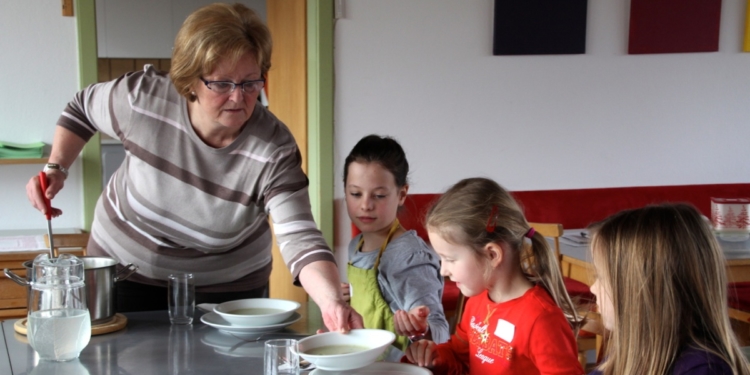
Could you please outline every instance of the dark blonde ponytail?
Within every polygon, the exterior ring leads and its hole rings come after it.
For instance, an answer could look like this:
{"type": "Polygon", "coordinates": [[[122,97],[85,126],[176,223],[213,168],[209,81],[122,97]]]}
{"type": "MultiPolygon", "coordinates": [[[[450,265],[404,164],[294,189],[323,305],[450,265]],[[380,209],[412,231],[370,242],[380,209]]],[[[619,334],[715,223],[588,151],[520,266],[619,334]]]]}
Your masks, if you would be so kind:
{"type": "Polygon", "coordinates": [[[479,252],[490,242],[507,244],[518,256],[523,271],[531,281],[542,286],[562,310],[575,332],[582,324],[575,307],[565,288],[558,259],[545,238],[531,227],[524,216],[521,208],[508,191],[494,181],[484,178],[469,178],[458,182],[439,198],[427,214],[426,225],[428,230],[437,233],[450,242],[472,248],[479,252]],[[531,246],[525,246],[525,238],[531,239],[531,246]]]}

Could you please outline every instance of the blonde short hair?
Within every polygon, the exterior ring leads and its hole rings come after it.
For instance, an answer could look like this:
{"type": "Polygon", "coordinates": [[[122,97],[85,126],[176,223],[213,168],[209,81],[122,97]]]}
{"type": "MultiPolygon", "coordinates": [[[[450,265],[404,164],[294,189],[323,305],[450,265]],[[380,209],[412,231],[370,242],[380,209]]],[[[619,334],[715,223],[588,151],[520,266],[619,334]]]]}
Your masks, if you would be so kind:
{"type": "Polygon", "coordinates": [[[191,94],[191,88],[198,78],[213,71],[223,59],[228,58],[234,63],[247,53],[254,54],[261,69],[261,75],[264,79],[271,66],[272,41],[269,29],[258,15],[252,10],[241,4],[233,4],[215,3],[201,8],[190,14],[179,30],[175,40],[171,62],[170,77],[178,92],[191,101],[196,99],[191,94]]]}

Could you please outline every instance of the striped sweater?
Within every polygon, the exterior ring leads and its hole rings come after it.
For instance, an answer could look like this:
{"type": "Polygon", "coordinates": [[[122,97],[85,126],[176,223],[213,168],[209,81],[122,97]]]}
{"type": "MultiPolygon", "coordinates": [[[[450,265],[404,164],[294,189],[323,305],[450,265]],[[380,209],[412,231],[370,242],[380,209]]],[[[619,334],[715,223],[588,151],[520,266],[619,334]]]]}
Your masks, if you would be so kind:
{"type": "Polygon", "coordinates": [[[57,124],[88,141],[97,130],[121,140],[126,154],[124,161],[105,187],[96,206],[91,239],[88,249],[90,255],[106,255],[139,266],[138,272],[129,280],[164,286],[168,275],[175,272],[190,272],[194,274],[198,291],[208,292],[249,290],[266,285],[271,269],[271,227],[268,219],[270,215],[282,256],[298,285],[299,270],[313,261],[335,261],[313,219],[309,202],[308,181],[301,168],[301,156],[293,136],[285,125],[259,104],[237,138],[228,146],[218,149],[206,145],[195,132],[189,120],[186,99],[178,94],[168,76],[147,65],[144,70],[130,73],[113,81],[92,85],[79,92],[65,109],[57,124]]]}

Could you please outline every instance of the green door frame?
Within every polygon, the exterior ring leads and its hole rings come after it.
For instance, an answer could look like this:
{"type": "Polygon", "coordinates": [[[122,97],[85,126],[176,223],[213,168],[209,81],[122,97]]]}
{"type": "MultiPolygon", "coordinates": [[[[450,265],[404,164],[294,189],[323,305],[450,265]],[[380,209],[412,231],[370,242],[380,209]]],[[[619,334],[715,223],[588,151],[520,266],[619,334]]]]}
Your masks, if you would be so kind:
{"type": "Polygon", "coordinates": [[[316,221],[328,244],[334,246],[334,161],[333,148],[334,132],[333,128],[334,120],[334,64],[333,59],[334,31],[334,9],[333,0],[307,0],[307,16],[308,114],[308,176],[310,180],[310,193],[312,208],[316,221]]]}
{"type": "MultiPolygon", "coordinates": [[[[307,0],[308,106],[308,175],[310,182],[310,196],[314,216],[328,243],[333,244],[334,223],[333,216],[334,205],[333,194],[334,189],[333,156],[333,53],[333,0],[307,0]]],[[[77,33],[79,57],[79,84],[81,89],[97,81],[97,52],[95,0],[75,0],[75,14],[77,18],[77,33]]],[[[90,230],[96,203],[102,191],[102,167],[100,137],[98,133],[86,146],[82,152],[83,174],[83,229],[90,230]]]]}
{"type": "MultiPolygon", "coordinates": [[[[97,61],[98,57],[97,50],[95,0],[76,0],[74,10],[77,20],[77,34],[79,61],[79,85],[81,89],[97,81],[97,61]]],[[[100,136],[98,132],[86,145],[82,151],[83,187],[83,229],[90,230],[96,203],[102,191],[102,168],[100,136]]]]}

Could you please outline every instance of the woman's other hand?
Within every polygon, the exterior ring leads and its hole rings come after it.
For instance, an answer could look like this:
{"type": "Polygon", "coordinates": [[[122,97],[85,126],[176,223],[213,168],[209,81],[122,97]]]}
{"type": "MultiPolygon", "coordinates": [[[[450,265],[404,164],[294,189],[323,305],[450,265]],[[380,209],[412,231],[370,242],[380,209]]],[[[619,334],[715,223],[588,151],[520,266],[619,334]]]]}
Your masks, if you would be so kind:
{"type": "Polygon", "coordinates": [[[416,339],[423,338],[427,331],[429,326],[427,321],[430,311],[428,307],[423,305],[414,308],[408,312],[401,310],[396,311],[394,315],[394,324],[396,332],[399,335],[414,338],[418,336],[416,339]]]}
{"type": "Polygon", "coordinates": [[[435,349],[436,345],[433,341],[427,340],[420,340],[410,344],[405,353],[408,360],[412,363],[422,367],[432,368],[437,363],[438,355],[435,349]]]}
{"type": "Polygon", "coordinates": [[[351,297],[350,292],[350,284],[346,283],[341,283],[341,290],[343,298],[346,302],[350,302],[351,297]]]}
{"type": "MultiPolygon", "coordinates": [[[[40,178],[37,174],[30,179],[26,186],[27,197],[34,208],[46,214],[46,206],[44,200],[44,195],[51,201],[62,188],[64,185],[65,175],[58,171],[52,171],[46,174],[47,178],[47,189],[43,192],[41,187],[40,178]]],[[[51,217],[57,217],[62,214],[62,210],[52,207],[51,217]]]]}

